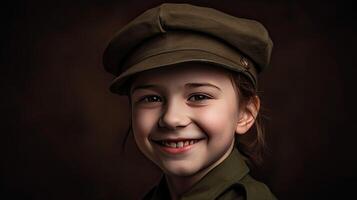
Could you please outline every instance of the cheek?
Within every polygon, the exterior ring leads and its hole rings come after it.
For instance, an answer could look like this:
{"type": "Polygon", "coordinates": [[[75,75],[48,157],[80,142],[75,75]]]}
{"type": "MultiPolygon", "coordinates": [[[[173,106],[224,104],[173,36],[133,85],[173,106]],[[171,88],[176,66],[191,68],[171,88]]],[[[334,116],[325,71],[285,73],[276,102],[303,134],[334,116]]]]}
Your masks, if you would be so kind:
{"type": "Polygon", "coordinates": [[[149,135],[151,131],[156,125],[157,121],[159,117],[159,112],[154,110],[137,109],[139,110],[134,110],[132,116],[132,126],[134,135],[138,137],[145,137],[149,135]]]}
{"type": "Polygon", "coordinates": [[[197,111],[198,116],[197,118],[199,122],[203,129],[205,129],[206,133],[213,137],[217,135],[222,136],[222,134],[229,135],[234,133],[237,119],[236,111],[236,107],[233,106],[233,108],[230,104],[224,103],[218,103],[213,106],[210,106],[206,108],[201,109],[198,113],[197,111]]]}

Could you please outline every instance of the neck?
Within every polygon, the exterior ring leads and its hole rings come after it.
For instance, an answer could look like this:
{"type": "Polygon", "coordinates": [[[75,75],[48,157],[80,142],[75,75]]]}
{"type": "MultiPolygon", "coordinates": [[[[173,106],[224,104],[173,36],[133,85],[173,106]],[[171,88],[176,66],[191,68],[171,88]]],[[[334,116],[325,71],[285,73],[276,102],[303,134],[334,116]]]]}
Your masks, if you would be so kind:
{"type": "Polygon", "coordinates": [[[177,200],[183,194],[189,190],[210,171],[226,159],[232,151],[234,146],[233,142],[232,145],[229,149],[221,158],[211,165],[210,166],[205,168],[190,176],[183,176],[169,175],[165,175],[168,188],[170,192],[171,199],[173,200],[177,200]]]}

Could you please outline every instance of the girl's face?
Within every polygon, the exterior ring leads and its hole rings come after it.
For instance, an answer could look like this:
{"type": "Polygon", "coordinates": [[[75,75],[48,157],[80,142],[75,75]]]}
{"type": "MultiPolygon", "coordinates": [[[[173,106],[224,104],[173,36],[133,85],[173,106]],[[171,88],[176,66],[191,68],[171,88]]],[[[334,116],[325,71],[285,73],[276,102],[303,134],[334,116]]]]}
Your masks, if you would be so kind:
{"type": "Polygon", "coordinates": [[[234,137],[236,133],[241,134],[250,128],[244,129],[238,125],[242,117],[238,108],[238,101],[237,94],[227,72],[219,68],[197,63],[188,63],[145,72],[138,75],[132,85],[130,94],[132,105],[132,126],[135,140],[139,149],[152,161],[163,170],[165,174],[176,176],[189,176],[217,165],[229,155],[234,145],[234,137]]]}

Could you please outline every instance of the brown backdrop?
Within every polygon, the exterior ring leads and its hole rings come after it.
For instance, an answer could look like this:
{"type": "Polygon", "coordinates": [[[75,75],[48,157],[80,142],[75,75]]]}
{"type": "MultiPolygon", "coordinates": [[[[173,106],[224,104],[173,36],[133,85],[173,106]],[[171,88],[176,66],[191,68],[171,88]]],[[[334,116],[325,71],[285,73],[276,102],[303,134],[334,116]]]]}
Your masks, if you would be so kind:
{"type": "MultiPolygon", "coordinates": [[[[108,87],[112,77],[103,70],[101,55],[107,43],[116,30],[141,12],[162,2],[157,0],[137,1],[92,0],[88,1],[56,1],[25,0],[3,3],[1,7],[1,95],[0,176],[0,199],[110,199],[136,199],[148,190],[160,176],[159,170],[150,163],[140,154],[131,137],[128,141],[125,154],[120,154],[123,135],[128,125],[129,108],[126,99],[109,93],[108,87]]],[[[270,151],[263,166],[252,171],[256,178],[265,182],[280,199],[293,199],[342,198],[352,193],[357,180],[356,132],[354,128],[355,115],[354,78],[356,71],[356,27],[353,17],[353,4],[346,1],[325,2],[244,0],[240,1],[178,1],[213,7],[233,15],[259,20],[267,27],[275,44],[270,68],[260,78],[260,87],[265,115],[269,118],[266,122],[270,151]]]]}

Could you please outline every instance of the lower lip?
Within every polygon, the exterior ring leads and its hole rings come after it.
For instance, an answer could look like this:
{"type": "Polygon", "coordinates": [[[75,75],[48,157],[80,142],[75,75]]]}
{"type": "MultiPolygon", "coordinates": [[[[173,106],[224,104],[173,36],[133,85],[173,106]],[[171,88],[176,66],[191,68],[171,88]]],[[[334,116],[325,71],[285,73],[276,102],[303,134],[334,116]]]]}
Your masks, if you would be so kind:
{"type": "Polygon", "coordinates": [[[199,142],[201,141],[197,141],[196,143],[189,145],[177,148],[170,147],[159,145],[161,144],[154,143],[159,146],[160,149],[167,153],[174,154],[178,154],[186,152],[192,148],[193,146],[199,142]]]}

